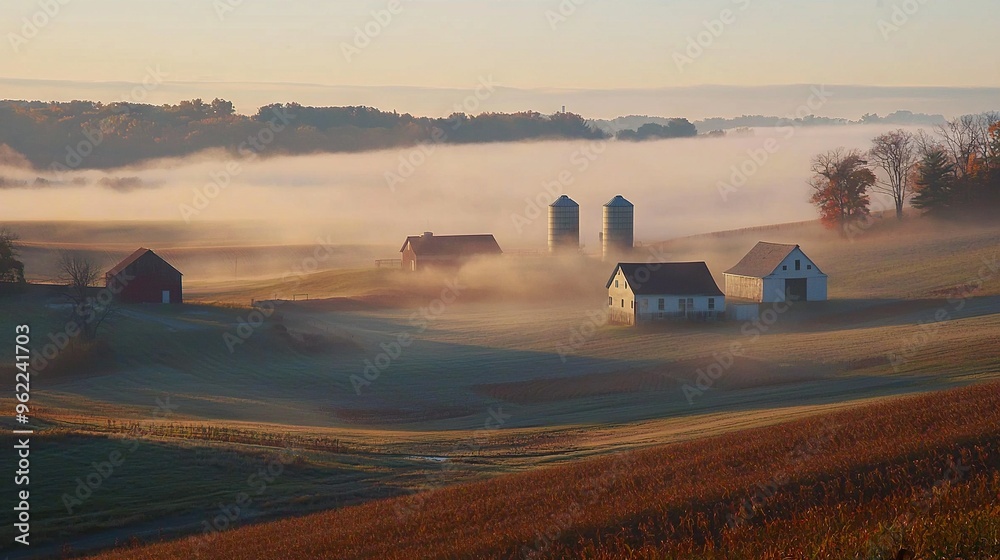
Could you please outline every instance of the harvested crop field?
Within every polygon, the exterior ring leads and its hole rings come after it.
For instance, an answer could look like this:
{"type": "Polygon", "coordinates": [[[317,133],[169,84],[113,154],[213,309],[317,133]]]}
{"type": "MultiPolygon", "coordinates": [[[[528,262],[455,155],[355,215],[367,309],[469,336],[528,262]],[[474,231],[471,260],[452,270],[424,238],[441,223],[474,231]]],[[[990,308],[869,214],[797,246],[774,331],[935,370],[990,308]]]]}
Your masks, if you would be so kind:
{"type": "MultiPolygon", "coordinates": [[[[915,551],[918,556],[985,558],[1000,554],[1000,477],[1000,385],[990,384],[858,408],[806,420],[562,466],[233,531],[213,540],[213,556],[231,560],[265,559],[293,553],[300,557],[391,558],[562,558],[583,556],[593,558],[841,558],[864,554],[892,555],[902,547],[915,551]]],[[[100,555],[108,560],[191,557],[201,546],[199,537],[100,555]]]]}

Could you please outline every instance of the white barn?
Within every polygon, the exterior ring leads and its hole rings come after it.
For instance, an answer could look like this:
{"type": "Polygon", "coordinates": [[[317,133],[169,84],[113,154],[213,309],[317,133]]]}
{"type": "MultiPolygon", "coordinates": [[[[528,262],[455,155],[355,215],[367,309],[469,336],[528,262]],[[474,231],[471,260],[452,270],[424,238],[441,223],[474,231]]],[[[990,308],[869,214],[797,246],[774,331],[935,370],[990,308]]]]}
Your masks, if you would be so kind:
{"type": "Polygon", "coordinates": [[[618,263],[607,284],[608,294],[609,322],[628,325],[671,319],[708,320],[720,318],[725,311],[725,296],[719,288],[705,262],[686,263],[618,263]]]}
{"type": "Polygon", "coordinates": [[[737,265],[725,272],[726,296],[731,299],[751,301],[761,303],[770,303],[790,301],[826,301],[828,277],[801,249],[798,245],[759,242],[737,265]]]}

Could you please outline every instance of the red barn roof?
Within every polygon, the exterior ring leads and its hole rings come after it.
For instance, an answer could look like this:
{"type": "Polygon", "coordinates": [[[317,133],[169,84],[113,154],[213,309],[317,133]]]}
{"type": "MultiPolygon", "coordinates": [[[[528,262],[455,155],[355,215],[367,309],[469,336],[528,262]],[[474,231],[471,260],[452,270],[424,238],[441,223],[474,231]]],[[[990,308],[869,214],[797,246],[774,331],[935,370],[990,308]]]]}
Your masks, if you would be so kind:
{"type": "Polygon", "coordinates": [[[134,263],[147,254],[149,254],[158,259],[175,271],[181,274],[179,271],[151,250],[146,248],[139,248],[107,272],[107,276],[116,276],[121,273],[134,263]]]}
{"type": "Polygon", "coordinates": [[[502,250],[492,234],[436,236],[428,232],[421,236],[408,236],[399,252],[405,251],[408,244],[417,256],[441,256],[462,257],[486,254],[502,255],[502,250]]]}

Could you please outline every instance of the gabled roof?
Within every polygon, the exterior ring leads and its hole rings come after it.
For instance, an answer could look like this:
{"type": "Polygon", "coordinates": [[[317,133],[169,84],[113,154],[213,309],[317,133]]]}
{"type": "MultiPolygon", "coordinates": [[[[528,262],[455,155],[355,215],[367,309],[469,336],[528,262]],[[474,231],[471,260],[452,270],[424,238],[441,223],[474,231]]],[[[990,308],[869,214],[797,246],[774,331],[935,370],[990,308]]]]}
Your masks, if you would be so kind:
{"type": "Polygon", "coordinates": [[[762,278],[771,275],[790,253],[799,248],[799,245],[758,242],[756,246],[744,256],[742,260],[733,267],[725,272],[725,274],[762,278]]]}
{"type": "Polygon", "coordinates": [[[492,234],[464,235],[441,236],[425,234],[421,236],[408,236],[399,252],[405,251],[408,242],[417,256],[446,256],[459,257],[486,254],[502,255],[502,250],[492,234]]]}
{"type": "Polygon", "coordinates": [[[619,270],[623,272],[630,288],[636,295],[674,295],[697,296],[724,296],[719,288],[705,262],[689,262],[687,263],[619,263],[613,272],[606,286],[610,288],[619,270]]]}
{"type": "Polygon", "coordinates": [[[166,261],[157,255],[152,250],[145,248],[139,248],[106,273],[106,275],[114,276],[119,274],[131,265],[147,254],[149,254],[166,264],[166,265],[180,274],[180,272],[166,261]]]}

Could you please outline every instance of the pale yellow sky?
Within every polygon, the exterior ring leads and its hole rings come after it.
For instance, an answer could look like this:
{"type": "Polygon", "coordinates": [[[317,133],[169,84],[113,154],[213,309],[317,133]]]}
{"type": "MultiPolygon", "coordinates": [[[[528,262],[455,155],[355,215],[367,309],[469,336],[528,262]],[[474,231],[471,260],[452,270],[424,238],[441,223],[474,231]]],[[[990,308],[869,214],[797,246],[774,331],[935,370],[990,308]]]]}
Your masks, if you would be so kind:
{"type": "Polygon", "coordinates": [[[140,81],[150,66],[163,68],[169,81],[302,83],[323,85],[463,87],[488,74],[504,86],[523,88],[647,88],[709,84],[748,85],[807,83],[926,86],[1000,86],[999,41],[993,27],[1000,18],[1000,3],[993,0],[616,0],[384,0],[349,2],[250,0],[92,1],[72,0],[8,0],[0,8],[6,51],[0,59],[0,78],[84,81],[140,81]]]}

